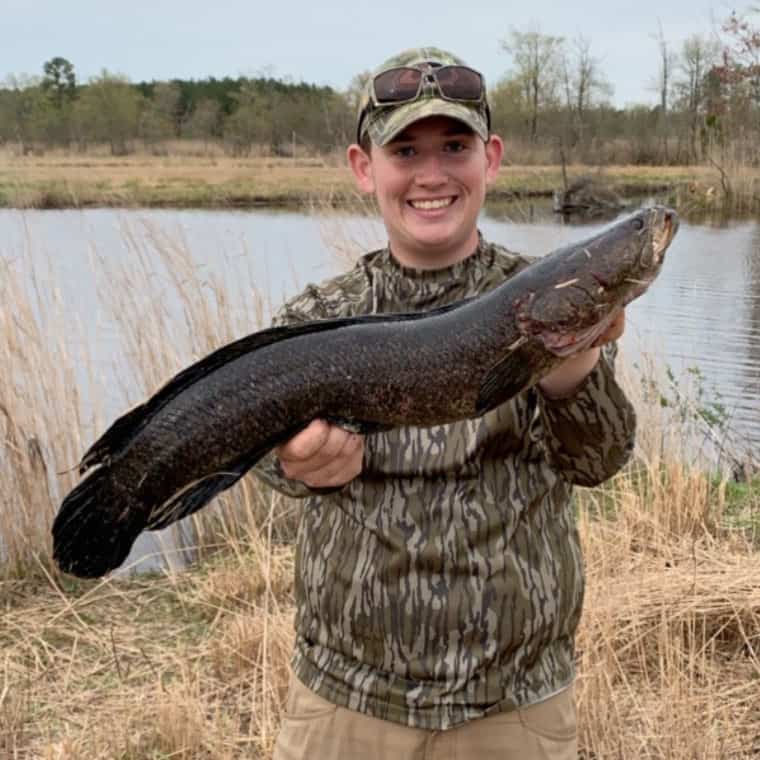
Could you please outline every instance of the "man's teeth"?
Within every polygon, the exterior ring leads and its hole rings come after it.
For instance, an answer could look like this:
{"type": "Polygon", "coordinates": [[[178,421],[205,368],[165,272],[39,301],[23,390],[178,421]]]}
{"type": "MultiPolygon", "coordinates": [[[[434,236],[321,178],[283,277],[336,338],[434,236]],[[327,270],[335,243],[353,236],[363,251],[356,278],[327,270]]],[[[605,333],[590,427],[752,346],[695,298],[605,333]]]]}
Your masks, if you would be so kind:
{"type": "Polygon", "coordinates": [[[443,208],[453,203],[454,197],[449,197],[449,198],[430,200],[420,200],[410,201],[411,205],[416,209],[427,210],[443,208]]]}

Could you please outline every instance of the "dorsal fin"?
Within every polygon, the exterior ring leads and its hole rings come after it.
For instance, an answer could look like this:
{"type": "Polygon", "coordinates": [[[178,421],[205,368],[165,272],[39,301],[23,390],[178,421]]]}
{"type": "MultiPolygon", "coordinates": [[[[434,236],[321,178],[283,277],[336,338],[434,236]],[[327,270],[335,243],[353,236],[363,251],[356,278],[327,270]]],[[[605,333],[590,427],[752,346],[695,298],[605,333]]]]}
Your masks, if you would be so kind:
{"type": "Polygon", "coordinates": [[[85,453],[79,465],[80,474],[95,465],[106,463],[109,459],[123,451],[130,441],[157,412],[186,388],[228,363],[246,354],[271,344],[305,334],[327,331],[362,323],[408,321],[432,316],[461,306],[464,301],[430,311],[417,313],[379,314],[311,321],[300,324],[274,327],[256,332],[225,345],[178,373],[156,392],[151,398],[119,417],[85,453]]]}

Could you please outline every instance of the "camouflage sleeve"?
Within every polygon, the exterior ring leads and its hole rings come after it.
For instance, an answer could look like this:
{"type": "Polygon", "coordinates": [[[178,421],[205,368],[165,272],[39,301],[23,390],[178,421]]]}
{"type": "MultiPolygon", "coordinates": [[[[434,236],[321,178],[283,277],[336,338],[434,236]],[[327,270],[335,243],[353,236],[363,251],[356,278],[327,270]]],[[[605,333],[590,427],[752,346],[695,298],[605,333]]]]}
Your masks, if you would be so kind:
{"type": "Polygon", "coordinates": [[[570,482],[577,485],[592,487],[611,477],[626,463],[633,451],[636,421],[634,408],[615,379],[614,366],[617,348],[613,342],[603,348],[597,365],[574,394],[566,399],[550,399],[538,391],[538,404],[544,430],[544,446],[550,463],[570,482]]]}
{"type": "MultiPolygon", "coordinates": [[[[317,289],[313,286],[309,286],[299,295],[284,304],[272,318],[272,326],[295,324],[328,317],[324,304],[317,289]]],[[[283,473],[279,461],[272,450],[253,467],[252,471],[256,476],[273,488],[284,495],[296,498],[304,498],[317,493],[324,493],[324,489],[313,490],[301,481],[287,478],[283,473]]]]}

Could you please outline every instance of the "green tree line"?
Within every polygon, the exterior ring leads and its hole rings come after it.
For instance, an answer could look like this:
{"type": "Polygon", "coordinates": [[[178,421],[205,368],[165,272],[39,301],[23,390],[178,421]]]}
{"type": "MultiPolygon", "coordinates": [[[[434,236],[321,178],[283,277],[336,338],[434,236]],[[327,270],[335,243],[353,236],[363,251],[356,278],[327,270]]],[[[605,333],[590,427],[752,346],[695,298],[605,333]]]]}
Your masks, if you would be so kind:
{"type": "MultiPolygon", "coordinates": [[[[612,106],[613,89],[588,39],[580,37],[571,40],[542,33],[539,28],[511,29],[500,44],[512,63],[502,78],[490,87],[494,129],[518,146],[522,155],[511,157],[514,161],[536,160],[647,164],[734,163],[757,165],[760,159],[760,31],[752,17],[733,13],[723,24],[719,34],[691,36],[677,48],[658,30],[649,42],[658,63],[657,74],[649,84],[656,97],[655,105],[612,106]]],[[[367,73],[356,76],[346,91],[269,77],[134,82],[106,70],[84,84],[77,81],[74,64],[59,56],[45,62],[39,77],[10,77],[0,89],[0,143],[16,144],[24,153],[58,147],[82,151],[105,143],[116,156],[143,146],[158,154],[167,152],[172,141],[191,138],[207,147],[221,145],[230,155],[246,155],[256,148],[277,155],[291,155],[295,149],[324,154],[352,141],[357,99],[367,73]]]]}
{"type": "Polygon", "coordinates": [[[56,57],[44,63],[42,77],[20,79],[12,76],[0,92],[0,142],[17,143],[24,153],[54,147],[72,148],[83,152],[95,144],[109,144],[113,155],[125,155],[141,143],[157,153],[167,152],[167,141],[188,138],[208,143],[219,142],[233,155],[246,155],[257,145],[276,153],[288,153],[295,142],[317,152],[327,151],[346,141],[353,125],[353,116],[345,95],[330,88],[301,83],[295,84],[272,78],[234,78],[131,83],[128,78],[105,71],[85,84],[78,84],[73,64],[64,58],[56,57]]]}

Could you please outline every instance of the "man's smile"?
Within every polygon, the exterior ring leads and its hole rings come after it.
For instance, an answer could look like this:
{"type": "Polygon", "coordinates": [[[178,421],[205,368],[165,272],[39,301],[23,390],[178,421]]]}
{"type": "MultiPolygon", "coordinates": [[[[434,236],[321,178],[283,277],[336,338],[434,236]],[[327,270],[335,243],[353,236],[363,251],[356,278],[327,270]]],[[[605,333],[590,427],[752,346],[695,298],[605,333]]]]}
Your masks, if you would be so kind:
{"type": "Polygon", "coordinates": [[[448,207],[454,203],[456,199],[456,196],[446,196],[448,197],[433,199],[420,199],[407,201],[407,203],[417,210],[436,210],[448,207]]]}

